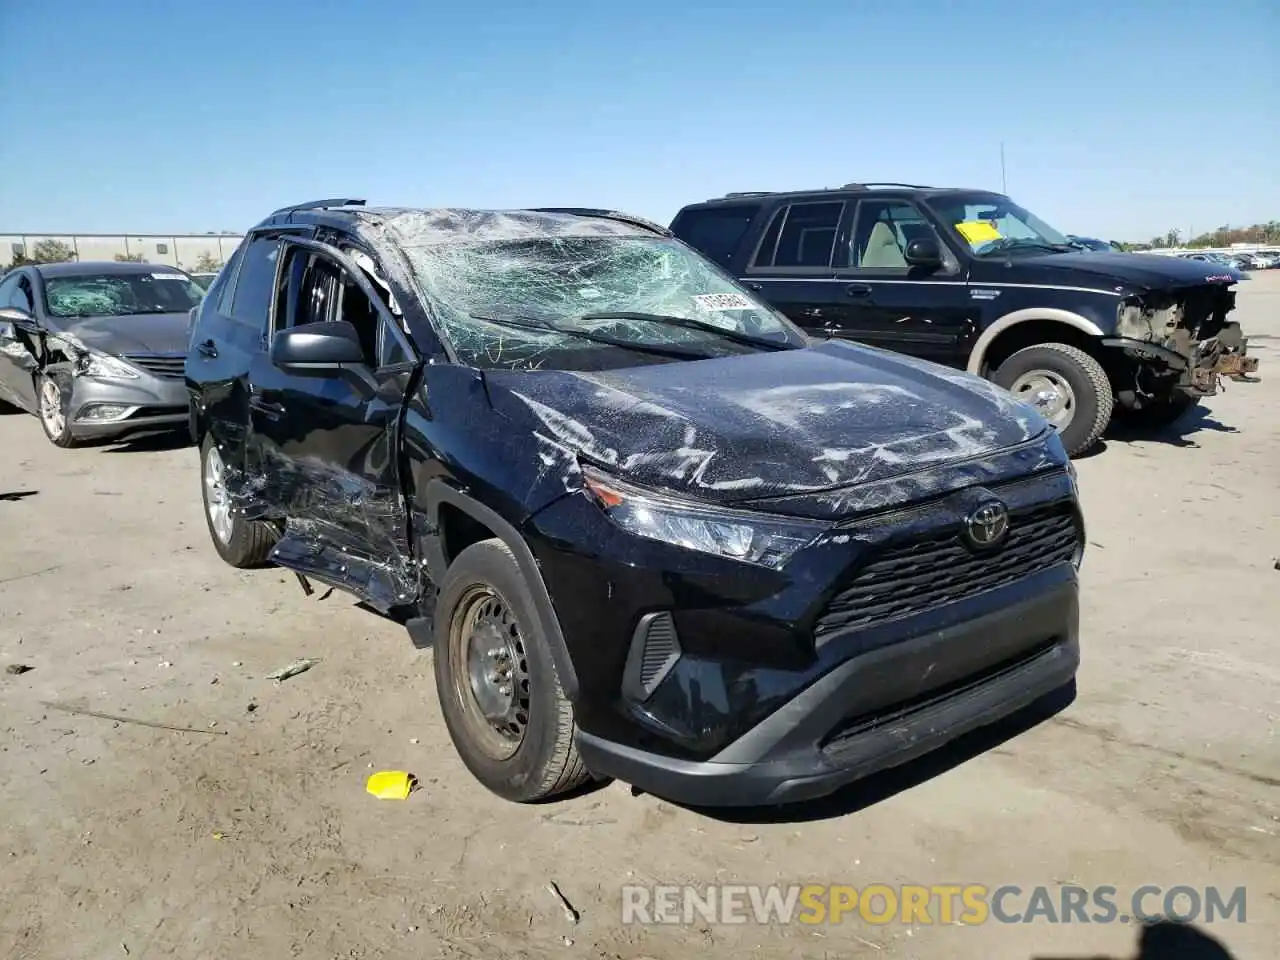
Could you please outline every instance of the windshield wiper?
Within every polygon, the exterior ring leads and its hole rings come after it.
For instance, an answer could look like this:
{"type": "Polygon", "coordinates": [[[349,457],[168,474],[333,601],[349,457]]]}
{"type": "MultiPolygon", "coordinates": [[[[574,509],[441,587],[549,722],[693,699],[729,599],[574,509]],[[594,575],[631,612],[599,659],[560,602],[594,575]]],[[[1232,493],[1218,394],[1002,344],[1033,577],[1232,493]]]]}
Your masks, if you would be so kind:
{"type": "Polygon", "coordinates": [[[539,318],[520,316],[496,317],[470,313],[472,319],[520,329],[561,334],[580,339],[631,350],[682,359],[707,359],[707,355],[701,352],[682,349],[678,347],[623,340],[585,331],[561,327],[539,318]]]}
{"type": "Polygon", "coordinates": [[[986,256],[1015,249],[1041,249],[1056,253],[1069,252],[1074,248],[1068,245],[1060,244],[1025,238],[1009,238],[1005,237],[989,242],[976,256],[986,256]]]}
{"type": "Polygon", "coordinates": [[[615,319],[648,322],[664,325],[713,333],[736,343],[772,350],[792,349],[793,345],[788,342],[780,342],[723,328],[712,323],[683,316],[658,314],[642,312],[610,311],[584,314],[577,319],[585,321],[615,319]]]}

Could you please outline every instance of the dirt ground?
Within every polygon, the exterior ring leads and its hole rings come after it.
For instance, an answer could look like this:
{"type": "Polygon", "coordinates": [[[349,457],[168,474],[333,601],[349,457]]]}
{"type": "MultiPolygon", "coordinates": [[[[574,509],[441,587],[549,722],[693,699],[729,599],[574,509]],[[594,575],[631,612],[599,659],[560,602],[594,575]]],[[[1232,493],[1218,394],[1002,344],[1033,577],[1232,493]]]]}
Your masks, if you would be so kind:
{"type": "Polygon", "coordinates": [[[1153,439],[1116,436],[1078,464],[1091,544],[1083,566],[1082,665],[1076,702],[1032,729],[1007,727],[819,805],[743,818],[687,810],[613,784],[554,805],[511,806],[480,789],[453,753],[438,711],[429,652],[415,652],[401,627],[360,609],[341,594],[305,598],[293,577],[276,570],[240,574],[218,561],[202,519],[196,452],[161,439],[64,451],[48,445],[33,417],[0,416],[0,665],[27,664],[32,671],[0,677],[0,956],[18,958],[468,957],[703,958],[777,957],[1000,958],[1134,956],[1138,930],[1126,924],[913,925],[622,927],[620,886],[627,883],[979,883],[1115,885],[1123,894],[1142,884],[1247,887],[1247,922],[1203,926],[1238,959],[1272,957],[1280,940],[1280,568],[1280,270],[1241,283],[1239,314],[1262,362],[1262,383],[1231,385],[1181,428],[1153,439]],[[370,768],[412,770],[423,787],[403,803],[377,801],[364,791],[370,768]],[[69,713],[49,703],[192,728],[185,733],[69,713]],[[321,658],[315,669],[277,685],[264,675],[298,657],[321,658]],[[572,926],[545,886],[553,880],[582,915],[572,926]]]}

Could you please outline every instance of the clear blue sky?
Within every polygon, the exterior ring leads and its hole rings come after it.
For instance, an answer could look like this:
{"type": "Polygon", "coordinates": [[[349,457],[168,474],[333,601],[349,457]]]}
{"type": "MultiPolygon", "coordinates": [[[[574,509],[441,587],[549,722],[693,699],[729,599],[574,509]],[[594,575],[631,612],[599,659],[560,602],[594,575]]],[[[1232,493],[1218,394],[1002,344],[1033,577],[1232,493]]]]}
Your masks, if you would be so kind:
{"type": "Polygon", "coordinates": [[[738,190],[810,187],[870,178],[1000,189],[1000,141],[1005,141],[1009,193],[1063,231],[1127,239],[1280,217],[1280,2],[1276,0],[955,0],[794,0],[770,4],[655,0],[633,3],[540,0],[436,3],[324,2],[218,0],[201,4],[0,0],[0,94],[6,130],[0,144],[0,231],[141,232],[241,230],[278,205],[324,196],[359,196],[380,204],[484,206],[605,205],[667,221],[683,203],[738,190]]]}

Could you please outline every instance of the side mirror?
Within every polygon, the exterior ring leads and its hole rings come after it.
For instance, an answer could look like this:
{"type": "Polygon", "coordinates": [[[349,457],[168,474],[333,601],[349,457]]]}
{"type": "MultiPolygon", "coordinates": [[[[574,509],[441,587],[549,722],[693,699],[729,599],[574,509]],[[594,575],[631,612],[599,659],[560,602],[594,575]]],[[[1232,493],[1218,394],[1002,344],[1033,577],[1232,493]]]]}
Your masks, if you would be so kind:
{"type": "Polygon", "coordinates": [[[14,307],[4,307],[0,309],[0,322],[10,323],[16,326],[19,325],[30,324],[34,321],[32,315],[25,310],[14,307]]]}
{"type": "Polygon", "coordinates": [[[913,239],[908,243],[904,255],[906,262],[911,266],[936,268],[942,266],[942,252],[937,240],[930,238],[913,239]]]}
{"type": "Polygon", "coordinates": [[[363,366],[365,362],[364,352],[355,329],[348,321],[308,323],[281,331],[273,337],[269,355],[273,364],[291,373],[321,376],[331,375],[353,366],[363,366]]]}

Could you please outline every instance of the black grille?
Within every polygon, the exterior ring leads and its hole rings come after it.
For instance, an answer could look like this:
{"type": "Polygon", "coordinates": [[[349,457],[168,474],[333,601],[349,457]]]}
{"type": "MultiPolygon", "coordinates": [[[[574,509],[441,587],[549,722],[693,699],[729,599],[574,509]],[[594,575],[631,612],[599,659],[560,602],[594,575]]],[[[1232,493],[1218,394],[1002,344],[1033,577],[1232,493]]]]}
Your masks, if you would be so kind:
{"type": "Polygon", "coordinates": [[[914,614],[1009,584],[1057,564],[1071,562],[1079,546],[1079,535],[1072,506],[1064,502],[1011,513],[1008,539],[1000,549],[982,554],[971,552],[960,539],[958,528],[886,548],[863,566],[852,581],[834,597],[814,627],[815,642],[838,630],[861,627],[914,614]]]}
{"type": "Polygon", "coordinates": [[[128,354],[123,357],[130,363],[147,371],[159,377],[167,379],[180,379],[184,378],[185,354],[128,354]]]}

